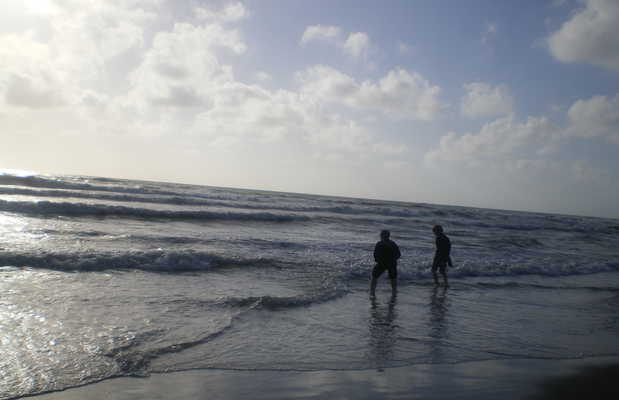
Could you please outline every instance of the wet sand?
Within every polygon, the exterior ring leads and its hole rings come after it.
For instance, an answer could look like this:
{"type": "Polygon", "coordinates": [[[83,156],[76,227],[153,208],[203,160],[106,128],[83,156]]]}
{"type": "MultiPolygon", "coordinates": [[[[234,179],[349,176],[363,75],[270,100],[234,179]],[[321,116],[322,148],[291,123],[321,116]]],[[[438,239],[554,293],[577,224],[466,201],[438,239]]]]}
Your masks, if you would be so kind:
{"type": "Polygon", "coordinates": [[[455,364],[428,364],[378,370],[340,371],[331,370],[315,371],[262,371],[198,370],[152,375],[145,378],[116,378],[85,386],[31,397],[40,400],[139,400],[174,399],[179,400],[218,399],[405,399],[534,399],[619,398],[619,356],[568,360],[534,360],[528,359],[480,361],[455,364]]]}

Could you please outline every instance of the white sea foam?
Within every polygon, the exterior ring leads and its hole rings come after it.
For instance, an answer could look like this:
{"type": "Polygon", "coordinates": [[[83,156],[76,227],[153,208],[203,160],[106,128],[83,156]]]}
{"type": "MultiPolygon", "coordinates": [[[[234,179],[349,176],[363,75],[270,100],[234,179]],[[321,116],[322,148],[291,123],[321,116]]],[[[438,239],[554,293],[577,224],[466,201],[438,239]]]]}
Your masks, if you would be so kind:
{"type": "Polygon", "coordinates": [[[133,251],[121,253],[109,253],[88,251],[68,253],[47,251],[36,254],[7,251],[0,253],[0,265],[6,266],[36,268],[71,271],[90,271],[135,269],[139,270],[175,272],[196,271],[207,271],[217,268],[236,266],[259,266],[273,263],[273,261],[265,258],[249,258],[227,257],[217,254],[194,251],[166,251],[158,249],[149,251],[133,251]]]}

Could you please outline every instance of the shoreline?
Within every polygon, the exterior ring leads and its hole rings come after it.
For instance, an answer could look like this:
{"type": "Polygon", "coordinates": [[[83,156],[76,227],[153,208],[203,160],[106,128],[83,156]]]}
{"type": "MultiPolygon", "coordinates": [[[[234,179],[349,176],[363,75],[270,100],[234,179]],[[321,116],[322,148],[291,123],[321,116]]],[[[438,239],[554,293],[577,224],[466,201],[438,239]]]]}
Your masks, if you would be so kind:
{"type": "Polygon", "coordinates": [[[61,391],[21,397],[38,400],[121,400],[172,399],[183,400],[207,398],[214,399],[372,399],[380,398],[401,399],[463,399],[467,398],[486,399],[529,399],[582,398],[583,393],[592,398],[611,398],[619,395],[619,387],[612,378],[619,378],[619,356],[603,356],[590,358],[556,360],[522,359],[474,361],[453,364],[421,364],[377,370],[340,370],[294,371],[203,369],[165,373],[156,373],[144,378],[134,377],[119,377],[61,391]]]}

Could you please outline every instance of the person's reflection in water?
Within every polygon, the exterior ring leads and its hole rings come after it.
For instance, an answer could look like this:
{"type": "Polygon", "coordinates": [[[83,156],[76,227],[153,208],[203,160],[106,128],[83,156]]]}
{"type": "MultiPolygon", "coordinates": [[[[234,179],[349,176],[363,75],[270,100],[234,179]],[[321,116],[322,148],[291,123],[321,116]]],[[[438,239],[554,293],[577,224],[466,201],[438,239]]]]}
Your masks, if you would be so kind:
{"type": "Polygon", "coordinates": [[[432,361],[437,363],[444,362],[442,358],[443,352],[443,348],[448,335],[447,332],[447,322],[445,318],[447,313],[449,304],[447,294],[447,287],[434,287],[431,293],[430,306],[430,337],[432,338],[431,351],[432,361]]]}
{"type": "Polygon", "coordinates": [[[396,332],[398,327],[395,323],[397,315],[395,307],[396,305],[396,298],[395,295],[387,305],[378,304],[375,298],[371,300],[370,316],[369,320],[370,346],[370,359],[375,365],[378,371],[382,371],[388,366],[390,361],[394,359],[394,349],[396,341],[396,332]]]}

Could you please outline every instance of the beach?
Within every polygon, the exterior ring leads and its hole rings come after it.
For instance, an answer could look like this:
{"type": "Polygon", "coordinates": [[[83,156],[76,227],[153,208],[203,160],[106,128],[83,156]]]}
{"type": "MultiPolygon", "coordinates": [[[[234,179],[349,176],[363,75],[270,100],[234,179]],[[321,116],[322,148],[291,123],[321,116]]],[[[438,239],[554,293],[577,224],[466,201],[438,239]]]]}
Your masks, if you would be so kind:
{"type": "Polygon", "coordinates": [[[606,377],[615,375],[619,350],[617,308],[619,304],[619,221],[610,219],[345,198],[75,176],[0,176],[0,228],[4,242],[0,257],[0,400],[33,397],[52,399],[339,398],[343,399],[406,398],[527,398],[549,394],[574,382],[597,389],[613,389],[573,376],[606,377]],[[387,274],[379,277],[375,300],[369,297],[369,279],[374,263],[372,252],[382,229],[389,229],[403,256],[398,262],[398,293],[393,299],[387,274]],[[448,269],[450,287],[435,286],[430,269],[434,252],[433,225],[441,223],[452,243],[453,267],[448,269]]]}
{"type": "Polygon", "coordinates": [[[88,398],[94,400],[203,399],[383,399],[555,399],[613,398],[619,395],[619,389],[614,381],[608,378],[619,378],[619,357],[576,360],[530,360],[482,361],[448,365],[421,365],[380,370],[295,372],[289,371],[247,371],[199,370],[155,375],[145,378],[118,378],[79,388],[32,397],[41,400],[75,400],[88,398]]]}

